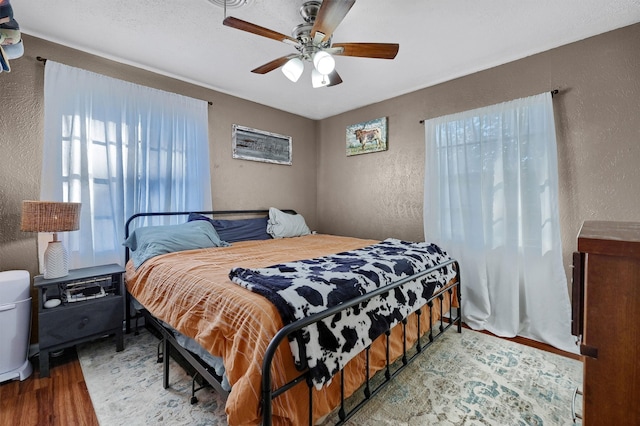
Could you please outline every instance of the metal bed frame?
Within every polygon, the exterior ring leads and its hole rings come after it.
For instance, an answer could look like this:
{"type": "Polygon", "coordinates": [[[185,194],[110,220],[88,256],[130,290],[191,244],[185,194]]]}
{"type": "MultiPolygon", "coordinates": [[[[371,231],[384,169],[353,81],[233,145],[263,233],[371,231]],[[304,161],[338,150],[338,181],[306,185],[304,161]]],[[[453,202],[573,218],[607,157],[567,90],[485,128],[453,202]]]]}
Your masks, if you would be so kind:
{"type": "MultiPolygon", "coordinates": [[[[365,384],[347,399],[344,393],[344,382],[343,371],[339,371],[341,394],[337,425],[343,424],[365,405],[368,401],[385,387],[429,346],[448,329],[456,324],[458,333],[461,333],[462,325],[461,313],[460,270],[458,262],[452,259],[444,263],[402,279],[342,304],[284,326],[271,340],[264,355],[262,372],[268,372],[262,376],[262,395],[260,405],[263,426],[272,425],[272,400],[302,382],[306,383],[308,391],[309,411],[308,425],[313,425],[313,411],[312,384],[309,372],[305,371],[278,389],[272,389],[271,367],[278,346],[291,334],[314,323],[371,299],[437,270],[452,264],[456,272],[455,281],[432,296],[425,305],[416,311],[417,319],[417,340],[412,350],[407,348],[406,318],[402,320],[402,355],[397,362],[391,362],[389,352],[389,341],[391,329],[386,330],[386,366],[371,378],[369,374],[369,355],[370,347],[366,347],[365,384]],[[425,338],[422,334],[420,323],[424,308],[428,309],[429,321],[429,331],[425,338]],[[439,304],[440,319],[437,333],[434,334],[433,315],[432,309],[435,302],[439,304]],[[443,315],[443,303],[448,296],[449,308],[449,317],[443,315]],[[457,308],[452,307],[455,299],[457,303],[457,308]],[[373,380],[383,374],[379,380],[373,380]]],[[[161,335],[162,355],[158,349],[158,362],[163,362],[163,388],[169,388],[169,359],[172,351],[177,351],[196,372],[193,377],[191,403],[198,402],[195,393],[206,386],[196,387],[196,378],[198,374],[225,399],[229,393],[220,386],[221,378],[196,355],[182,347],[177,341],[172,331],[168,329],[145,310],[143,316],[161,335]]],[[[268,214],[268,210],[240,210],[236,211],[204,211],[195,213],[218,216],[268,214]]],[[[131,216],[125,224],[125,235],[129,237],[129,228],[132,221],[139,217],[158,216],[187,215],[193,212],[162,212],[158,213],[141,213],[131,216]]],[[[131,331],[130,323],[131,319],[130,305],[132,298],[127,290],[126,333],[131,331]]],[[[125,258],[129,261],[129,252],[127,248],[125,258]]],[[[293,210],[283,211],[296,214],[293,210]]]]}

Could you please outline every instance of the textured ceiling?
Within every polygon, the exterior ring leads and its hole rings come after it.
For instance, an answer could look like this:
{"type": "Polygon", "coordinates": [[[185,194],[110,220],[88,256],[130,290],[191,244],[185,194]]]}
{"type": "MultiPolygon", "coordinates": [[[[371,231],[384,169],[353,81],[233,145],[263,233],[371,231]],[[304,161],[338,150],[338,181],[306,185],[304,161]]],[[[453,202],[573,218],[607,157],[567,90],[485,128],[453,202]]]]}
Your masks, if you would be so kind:
{"type": "MultiPolygon", "coordinates": [[[[388,42],[401,44],[395,60],[336,57],[336,68],[345,83],[336,86],[316,89],[311,88],[309,63],[298,83],[291,83],[278,69],[262,76],[249,71],[273,59],[295,52],[295,48],[279,42],[223,26],[224,9],[207,0],[12,0],[15,17],[25,33],[91,53],[314,119],[320,119],[508,62],[640,21],[640,0],[358,0],[334,34],[333,42],[388,42]]],[[[294,26],[302,22],[298,10],[303,0],[248,0],[246,6],[227,10],[227,14],[289,35],[294,26]]]]}

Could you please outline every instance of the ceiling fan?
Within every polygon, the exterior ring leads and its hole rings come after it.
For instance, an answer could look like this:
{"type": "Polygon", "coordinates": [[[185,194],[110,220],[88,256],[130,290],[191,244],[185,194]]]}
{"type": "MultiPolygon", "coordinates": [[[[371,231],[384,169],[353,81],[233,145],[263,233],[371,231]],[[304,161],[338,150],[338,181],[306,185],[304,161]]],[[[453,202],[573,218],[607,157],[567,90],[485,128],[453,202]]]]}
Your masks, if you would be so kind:
{"type": "Polygon", "coordinates": [[[226,17],[222,23],[227,26],[292,45],[299,52],[278,58],[252,70],[253,73],[264,74],[281,67],[283,72],[291,81],[296,82],[304,71],[304,62],[309,62],[313,64],[312,75],[313,88],[338,85],[343,81],[335,69],[335,61],[334,56],[345,56],[387,59],[394,59],[399,49],[399,45],[391,43],[332,43],[332,34],[355,3],[355,0],[325,0],[321,1],[306,1],[300,8],[300,13],[305,22],[296,26],[292,32],[292,36],[288,36],[261,26],[233,17],[226,17]]]}

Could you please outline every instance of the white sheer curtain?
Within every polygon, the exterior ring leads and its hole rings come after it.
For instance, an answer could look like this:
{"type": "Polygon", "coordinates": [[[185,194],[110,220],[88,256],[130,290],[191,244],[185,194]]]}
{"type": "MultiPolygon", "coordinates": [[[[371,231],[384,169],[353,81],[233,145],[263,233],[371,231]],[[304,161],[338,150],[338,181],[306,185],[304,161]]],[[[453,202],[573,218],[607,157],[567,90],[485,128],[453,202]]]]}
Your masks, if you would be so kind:
{"type": "Polygon", "coordinates": [[[463,319],[472,329],[486,329],[497,335],[509,337],[519,335],[550,344],[566,351],[577,352],[570,333],[570,307],[566,277],[563,266],[559,224],[556,138],[551,95],[546,93],[483,108],[432,119],[426,121],[426,156],[424,226],[426,240],[438,243],[460,262],[462,278],[462,305],[463,319]]]}
{"type": "Polygon", "coordinates": [[[45,67],[45,133],[41,189],[41,200],[82,202],[80,230],[61,234],[69,253],[71,268],[111,263],[124,264],[124,223],[129,216],[136,212],[206,210],[211,208],[211,191],[209,161],[207,102],[134,84],[53,62],[48,60],[45,67]]]}

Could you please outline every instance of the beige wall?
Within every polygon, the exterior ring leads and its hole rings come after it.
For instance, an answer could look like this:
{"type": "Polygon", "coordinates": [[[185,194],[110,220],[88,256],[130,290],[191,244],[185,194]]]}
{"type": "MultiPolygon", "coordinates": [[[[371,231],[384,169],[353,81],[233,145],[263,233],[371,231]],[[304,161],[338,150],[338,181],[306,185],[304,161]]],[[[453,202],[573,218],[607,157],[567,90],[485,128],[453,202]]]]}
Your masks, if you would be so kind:
{"type": "Polygon", "coordinates": [[[0,270],[25,269],[33,275],[38,274],[36,234],[20,232],[21,201],[25,199],[39,199],[43,133],[43,97],[44,65],[34,58],[40,56],[63,63],[140,84],[213,102],[209,109],[209,127],[213,204],[215,209],[255,209],[273,206],[295,209],[304,215],[310,226],[316,228],[316,121],[305,118],[139,69],[104,59],[25,35],[25,56],[11,62],[12,72],[0,74],[0,191],[0,270]],[[293,136],[293,166],[288,166],[233,159],[231,152],[231,128],[234,123],[275,133],[293,136]]]}
{"type": "Polygon", "coordinates": [[[318,227],[324,232],[375,238],[395,237],[413,240],[423,240],[422,208],[425,153],[424,128],[419,120],[431,118],[558,89],[560,93],[554,97],[559,161],[561,227],[566,270],[570,262],[570,253],[576,249],[576,237],[583,220],[608,220],[639,221],[640,215],[640,24],[631,26],[438,85],[323,120],[319,126],[318,193],[318,227]],[[384,116],[389,118],[389,151],[349,157],[345,156],[345,126],[384,116]]]}
{"type": "Polygon", "coordinates": [[[37,273],[36,235],[19,232],[21,200],[38,198],[42,158],[43,120],[43,64],[34,58],[40,56],[114,77],[214,102],[209,114],[210,130],[212,187],[214,207],[219,209],[268,207],[272,205],[293,208],[304,214],[311,227],[323,232],[374,238],[396,237],[413,240],[423,239],[422,216],[424,164],[424,129],[420,120],[531,95],[557,88],[562,92],[554,98],[558,139],[561,220],[566,266],[581,224],[584,219],[622,220],[640,220],[640,81],[640,23],[514,62],[317,122],[149,72],[120,64],[25,35],[26,56],[11,62],[13,72],[0,75],[0,253],[0,270],[26,269],[33,275],[37,273]],[[233,123],[293,136],[293,167],[231,159],[230,135],[233,123]],[[384,116],[389,117],[389,151],[350,157],[345,156],[345,129],[348,125],[384,116]]]}

